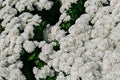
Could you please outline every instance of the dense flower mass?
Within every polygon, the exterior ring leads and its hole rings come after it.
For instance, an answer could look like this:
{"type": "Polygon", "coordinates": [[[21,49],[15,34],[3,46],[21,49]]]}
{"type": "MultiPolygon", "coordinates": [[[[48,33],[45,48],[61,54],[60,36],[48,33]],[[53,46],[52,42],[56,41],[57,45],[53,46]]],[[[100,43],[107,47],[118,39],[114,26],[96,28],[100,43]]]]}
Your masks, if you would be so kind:
{"type": "MultiPolygon", "coordinates": [[[[72,11],[70,12],[71,7],[83,0],[55,0],[57,1],[51,0],[0,0],[0,80],[35,80],[33,79],[39,80],[48,79],[51,77],[56,77],[55,80],[119,80],[120,78],[120,34],[119,36],[120,28],[120,0],[88,0],[84,3],[85,11],[82,15],[80,14],[77,18],[70,14],[72,11]],[[47,21],[45,21],[46,11],[48,11],[49,15],[53,13],[49,13],[50,10],[55,7],[58,2],[60,2],[59,14],[58,21],[53,25],[47,21]],[[66,27],[70,26],[68,32],[60,27],[68,22],[72,23],[72,25],[67,23],[66,27]],[[29,74],[32,74],[34,78],[27,79],[29,74]],[[25,74],[25,71],[29,71],[29,67],[32,70],[28,72],[30,73],[25,74]],[[23,60],[29,61],[31,62],[24,62],[23,60]],[[27,68],[24,66],[27,65],[27,68]],[[71,22],[75,20],[75,22],[71,22]],[[44,66],[42,66],[43,64],[44,62],[44,66]],[[28,64],[32,66],[28,66],[28,64]],[[22,56],[25,55],[25,57],[22,56]]],[[[75,10],[72,12],[78,14],[75,10]]],[[[81,7],[80,4],[76,6],[81,7]]],[[[50,16],[46,18],[49,19],[50,16]]]]}

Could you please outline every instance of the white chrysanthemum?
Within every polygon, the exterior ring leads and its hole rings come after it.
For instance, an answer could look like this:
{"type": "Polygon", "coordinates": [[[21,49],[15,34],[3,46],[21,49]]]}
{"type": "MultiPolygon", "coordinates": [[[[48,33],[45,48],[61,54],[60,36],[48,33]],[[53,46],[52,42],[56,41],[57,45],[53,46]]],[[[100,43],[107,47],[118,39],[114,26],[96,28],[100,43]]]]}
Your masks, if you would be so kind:
{"type": "Polygon", "coordinates": [[[73,3],[77,3],[78,0],[60,0],[62,4],[61,9],[60,7],[60,12],[63,13],[69,9],[73,3]]]}
{"type": "Polygon", "coordinates": [[[12,69],[10,74],[9,75],[8,79],[11,80],[26,80],[25,76],[24,76],[20,70],[21,69],[12,69]]]}
{"type": "Polygon", "coordinates": [[[51,28],[47,28],[44,32],[44,39],[47,40],[51,40],[49,41],[54,40],[58,40],[58,41],[63,37],[64,37],[66,32],[65,31],[60,29],[60,27],[55,25],[56,26],[51,26],[51,28]]]}
{"type": "Polygon", "coordinates": [[[19,54],[21,51],[22,50],[22,46],[20,45],[15,45],[13,50],[14,50],[15,53],[19,54]]]}
{"type": "Polygon", "coordinates": [[[118,34],[120,31],[120,24],[119,24],[113,29],[112,29],[110,37],[112,37],[110,38],[116,41],[119,41],[120,39],[120,35],[118,34]]]}
{"type": "Polygon", "coordinates": [[[30,52],[34,51],[35,47],[36,48],[35,44],[31,41],[28,41],[28,40],[23,43],[23,47],[28,53],[32,53],[30,52]]]}
{"type": "Polygon", "coordinates": [[[61,72],[60,71],[59,75],[58,75],[56,80],[66,80],[66,79],[63,73],[61,72]]]}
{"type": "Polygon", "coordinates": [[[51,9],[51,8],[53,4],[53,2],[52,1],[44,0],[39,0],[39,1],[35,3],[37,7],[38,10],[41,10],[45,8],[47,10],[51,9]]]}
{"type": "Polygon", "coordinates": [[[49,66],[45,66],[47,65],[43,66],[41,69],[39,69],[36,67],[33,68],[33,73],[34,73],[37,80],[39,80],[39,78],[46,78],[48,75],[52,77],[53,75],[54,77],[54,71],[49,68],[49,66]]]}
{"type": "Polygon", "coordinates": [[[15,6],[16,9],[20,12],[25,10],[25,7],[29,10],[31,11],[34,10],[34,9],[31,2],[28,0],[21,0],[17,2],[15,6]]]}
{"type": "Polygon", "coordinates": [[[87,0],[84,5],[86,13],[80,16],[75,22],[69,29],[69,33],[68,35],[64,34],[67,33],[59,27],[62,22],[68,21],[70,20],[70,16],[66,13],[69,8],[72,7],[72,4],[76,4],[78,0],[60,0],[62,4],[61,3],[60,12],[61,14],[59,18],[59,21],[54,25],[53,26],[47,25],[46,31],[44,31],[44,39],[49,41],[50,42],[53,40],[57,40],[60,45],[58,50],[54,50],[54,46],[57,44],[53,43],[53,42],[49,44],[44,41],[29,41],[29,39],[33,38],[35,34],[34,33],[34,26],[38,26],[39,25],[41,21],[41,17],[37,14],[34,15],[30,12],[24,12],[25,9],[32,11],[34,10],[34,5],[38,10],[42,11],[43,9],[47,10],[51,9],[53,5],[54,5],[52,1],[46,0],[0,0],[0,20],[2,20],[1,24],[5,29],[0,35],[0,80],[4,80],[1,78],[5,78],[7,80],[26,80],[25,76],[24,76],[20,70],[23,66],[22,62],[18,59],[20,59],[20,53],[23,47],[28,53],[29,53],[33,52],[36,47],[36,46],[42,49],[39,55],[40,60],[41,60],[48,64],[39,69],[36,67],[33,68],[33,72],[35,75],[35,79],[39,80],[39,78],[45,78],[48,76],[53,76],[54,71],[60,72],[59,73],[58,77],[57,75],[57,80],[77,80],[81,78],[81,79],[86,80],[119,80],[120,78],[120,73],[119,75],[120,69],[120,58],[119,60],[120,52],[120,38],[119,34],[120,30],[120,23],[119,25],[120,19],[120,1],[118,0],[87,0]],[[50,68],[51,66],[53,69],[52,71],[50,68]]]}
{"type": "Polygon", "coordinates": [[[20,54],[16,54],[9,56],[7,59],[8,63],[11,64],[15,62],[20,58],[20,54]]]}
{"type": "Polygon", "coordinates": [[[22,36],[18,36],[16,39],[16,42],[14,43],[18,44],[22,44],[24,40],[22,36]]]}

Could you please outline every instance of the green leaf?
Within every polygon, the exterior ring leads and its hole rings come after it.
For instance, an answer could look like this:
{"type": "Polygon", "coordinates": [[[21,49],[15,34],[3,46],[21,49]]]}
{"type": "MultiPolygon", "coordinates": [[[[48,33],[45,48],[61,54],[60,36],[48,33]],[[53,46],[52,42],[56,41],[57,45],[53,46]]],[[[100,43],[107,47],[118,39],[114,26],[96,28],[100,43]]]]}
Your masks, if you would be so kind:
{"type": "Polygon", "coordinates": [[[42,66],[46,65],[46,63],[38,59],[38,60],[35,61],[36,66],[39,68],[44,67],[42,66]]]}
{"type": "Polygon", "coordinates": [[[35,34],[33,38],[33,39],[30,40],[35,40],[39,41],[43,40],[43,31],[46,27],[47,23],[46,21],[42,21],[39,26],[35,26],[34,29],[34,34],[35,34]]]}
{"type": "Polygon", "coordinates": [[[28,57],[28,60],[33,60],[35,58],[36,54],[35,53],[31,55],[28,57]]]}
{"type": "Polygon", "coordinates": [[[61,25],[61,28],[66,31],[69,31],[67,30],[71,27],[70,26],[74,24],[76,19],[85,12],[85,9],[83,5],[85,4],[83,3],[87,0],[78,0],[77,3],[72,4],[72,7],[67,11],[68,15],[72,16],[71,17],[71,20],[67,22],[63,22],[61,25]]]}

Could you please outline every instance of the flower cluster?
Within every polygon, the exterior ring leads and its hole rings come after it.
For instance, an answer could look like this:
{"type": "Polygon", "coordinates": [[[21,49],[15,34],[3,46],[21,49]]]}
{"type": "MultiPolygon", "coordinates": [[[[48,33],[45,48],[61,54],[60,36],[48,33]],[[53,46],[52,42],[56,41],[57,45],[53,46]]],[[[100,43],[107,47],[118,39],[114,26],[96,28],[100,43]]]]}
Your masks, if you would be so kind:
{"type": "Polygon", "coordinates": [[[40,49],[38,57],[39,59],[47,64],[42,67],[43,68],[39,68],[35,65],[32,70],[36,80],[39,80],[39,78],[46,78],[49,76],[53,77],[55,72],[58,72],[58,76],[57,76],[56,80],[80,80],[78,79],[87,80],[119,80],[120,78],[120,67],[119,69],[120,61],[119,57],[120,55],[120,34],[119,36],[120,28],[120,1],[118,0],[87,0],[84,5],[86,13],[82,14],[79,18],[77,18],[74,24],[69,28],[68,33],[70,34],[66,34],[67,32],[62,29],[60,24],[64,22],[70,21],[71,17],[71,16],[67,14],[67,10],[71,7],[73,3],[78,3],[76,2],[80,0],[60,0],[62,4],[61,3],[60,12],[61,14],[58,20],[55,25],[51,25],[48,23],[44,31],[43,32],[43,36],[44,40],[42,41],[38,41],[33,39],[36,34],[34,32],[35,27],[39,26],[39,25],[42,21],[42,17],[39,13],[34,14],[32,11],[36,10],[40,11],[45,10],[50,10],[54,4],[52,1],[46,0],[0,0],[0,20],[2,20],[1,24],[3,28],[6,28],[0,34],[0,80],[27,80],[26,76],[22,73],[21,69],[24,65],[22,61],[20,59],[20,53],[23,49],[28,53],[33,53],[36,48],[40,49]],[[55,48],[53,47],[58,45],[57,44],[54,40],[58,41],[59,45],[60,45],[58,50],[53,49],[55,48]]]}
{"type": "Polygon", "coordinates": [[[0,79],[3,80],[5,79],[10,80],[26,80],[25,76],[22,73],[20,69],[23,67],[23,63],[20,60],[20,53],[23,47],[27,51],[30,52],[34,50],[34,48],[33,44],[29,41],[27,41],[31,38],[33,38],[34,34],[33,29],[34,31],[34,26],[38,25],[41,21],[41,18],[38,14],[34,15],[28,12],[24,12],[17,16],[16,16],[19,12],[20,11],[24,10],[25,6],[27,6],[28,4],[28,8],[32,8],[31,7],[28,0],[19,0],[21,1],[13,0],[4,0],[6,1],[1,1],[0,10],[0,20],[2,20],[1,26],[5,28],[5,29],[0,35],[0,71],[0,79]],[[14,5],[16,6],[15,8],[13,7],[14,5]],[[24,3],[26,1],[28,1],[28,2],[24,3]],[[22,4],[23,1],[24,4],[22,4]],[[22,45],[23,43],[23,46],[22,45]]]}
{"type": "MultiPolygon", "coordinates": [[[[43,51],[39,54],[40,56],[39,58],[47,63],[47,64],[55,69],[55,71],[58,71],[59,73],[57,80],[77,80],[80,78],[83,80],[115,80],[120,79],[119,68],[119,61],[120,63],[119,56],[120,53],[119,48],[119,42],[120,36],[119,38],[120,27],[119,20],[120,22],[119,15],[119,10],[120,2],[117,0],[110,0],[112,1],[104,0],[87,0],[84,5],[86,9],[86,13],[82,15],[76,20],[75,24],[70,27],[69,32],[70,34],[66,36],[66,35],[61,36],[64,33],[60,31],[62,30],[60,29],[58,29],[59,25],[57,27],[56,25],[51,28],[48,28],[48,33],[46,33],[45,36],[46,38],[46,34],[48,34],[48,40],[51,40],[57,39],[60,45],[60,50],[56,51],[54,49],[50,52],[42,53],[47,50],[47,48],[45,49],[43,45],[42,50],[43,51]],[[58,40],[58,33],[61,37],[58,40]],[[45,57],[44,58],[44,59],[41,58],[45,57]],[[106,5],[108,6],[103,6],[106,5]],[[56,30],[57,28],[57,32],[56,30]]],[[[46,45],[49,47],[50,44],[46,45]]],[[[61,17],[63,15],[62,13],[61,17]]]]}

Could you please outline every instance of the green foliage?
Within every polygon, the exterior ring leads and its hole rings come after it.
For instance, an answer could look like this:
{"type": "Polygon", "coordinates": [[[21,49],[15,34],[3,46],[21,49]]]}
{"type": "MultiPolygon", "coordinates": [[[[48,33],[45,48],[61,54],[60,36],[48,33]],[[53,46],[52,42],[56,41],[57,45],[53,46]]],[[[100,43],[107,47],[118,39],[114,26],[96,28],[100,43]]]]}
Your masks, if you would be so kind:
{"type": "Polygon", "coordinates": [[[36,80],[32,71],[34,66],[35,65],[33,60],[31,61],[28,60],[28,58],[30,54],[28,53],[23,49],[21,52],[21,58],[20,59],[22,60],[23,64],[24,64],[22,69],[21,69],[23,74],[24,74],[27,79],[28,80],[36,80]]]}
{"type": "Polygon", "coordinates": [[[51,25],[54,25],[57,21],[58,23],[59,18],[58,18],[60,15],[60,11],[59,10],[61,6],[61,4],[60,0],[48,0],[51,1],[54,3],[51,9],[49,10],[47,10],[43,9],[42,11],[38,11],[36,7],[37,6],[34,6],[35,10],[30,12],[30,13],[34,14],[38,13],[37,14],[41,16],[43,21],[45,21],[51,25]]]}
{"type": "Polygon", "coordinates": [[[21,60],[22,60],[24,65],[22,69],[21,69],[24,75],[26,76],[27,80],[36,80],[32,71],[34,66],[38,66],[36,67],[40,68],[42,67],[47,64],[45,63],[44,62],[40,60],[38,56],[40,51],[42,51],[38,48],[37,48],[33,51],[35,52],[29,53],[28,53],[23,49],[21,52],[21,60]]]}
{"type": "Polygon", "coordinates": [[[56,46],[53,46],[53,49],[56,51],[60,49],[60,45],[58,41],[57,40],[53,40],[52,42],[56,42],[56,46]]]}
{"type": "MultiPolygon", "coordinates": [[[[39,59],[39,56],[38,58],[40,51],[41,53],[41,49],[40,49],[37,47],[32,53],[28,53],[23,49],[21,52],[21,58],[20,58],[23,62],[24,65],[22,69],[21,69],[24,75],[26,76],[27,80],[36,80],[34,76],[33,71],[32,71],[34,66],[38,66],[36,67],[40,68],[46,64],[47,63],[45,63],[39,59]]],[[[39,41],[43,40],[43,31],[45,28],[47,24],[47,22],[46,21],[42,21],[39,26],[35,26],[34,29],[34,34],[35,34],[33,39],[30,40],[35,40],[39,41]]]]}
{"type": "MultiPolygon", "coordinates": [[[[54,2],[54,4],[52,8],[53,9],[51,9],[47,11],[43,9],[42,11],[34,10],[36,11],[32,11],[29,13],[36,14],[37,14],[41,16],[43,20],[40,24],[39,26],[34,26],[34,34],[35,34],[33,38],[34,39],[29,39],[32,40],[40,41],[44,40],[43,37],[43,31],[46,27],[47,24],[50,23],[50,25],[54,25],[58,20],[60,15],[59,9],[60,9],[61,4],[60,0],[50,0],[54,2]]],[[[42,66],[46,65],[46,63],[40,60],[38,56],[39,56],[39,54],[41,51],[41,49],[37,48],[31,53],[28,53],[23,49],[20,54],[21,54],[21,57],[20,58],[24,65],[22,69],[21,69],[24,75],[26,76],[27,80],[36,80],[32,71],[34,66],[38,67],[39,68],[44,67],[42,66]]],[[[81,0],[78,0],[77,4],[73,4],[72,7],[66,12],[71,16],[71,20],[67,22],[65,22],[61,24],[61,28],[65,30],[65,31],[69,31],[67,30],[71,27],[70,26],[74,24],[76,19],[83,13],[84,13],[84,9],[83,5],[85,1],[81,0]]],[[[58,41],[54,40],[50,42],[48,41],[46,41],[48,44],[52,42],[56,42],[58,44],[52,48],[57,51],[58,50],[60,49],[60,43],[59,45],[58,41]]],[[[41,80],[56,80],[56,77],[58,74],[56,71],[55,74],[53,77],[48,76],[46,79],[38,79],[41,80]]],[[[0,29],[1,31],[1,26],[0,29]]]]}
{"type": "Polygon", "coordinates": [[[4,32],[4,29],[1,25],[2,20],[0,20],[0,34],[3,30],[4,32]]]}
{"type": "Polygon", "coordinates": [[[0,34],[4,29],[0,24],[0,34]]]}
{"type": "Polygon", "coordinates": [[[40,60],[35,60],[35,63],[38,68],[40,68],[44,66],[45,65],[47,64],[40,60]]]}
{"type": "Polygon", "coordinates": [[[39,26],[35,26],[34,29],[34,34],[35,34],[33,38],[33,39],[30,40],[35,40],[39,41],[43,40],[43,31],[46,27],[47,23],[46,21],[42,21],[39,26]]]}
{"type": "Polygon", "coordinates": [[[61,24],[61,28],[65,30],[65,31],[69,31],[67,30],[70,28],[71,24],[70,22],[72,21],[67,21],[69,22],[65,22],[61,24]]]}
{"type": "MultiPolygon", "coordinates": [[[[38,56],[40,51],[42,51],[38,48],[37,48],[33,51],[35,52],[29,53],[28,53],[23,49],[21,52],[21,60],[22,60],[24,65],[22,69],[21,69],[24,75],[26,76],[27,80],[36,80],[32,71],[34,66],[38,67],[39,68],[44,67],[42,66],[46,65],[46,63],[40,60],[38,56]]],[[[55,74],[53,77],[48,76],[46,79],[39,79],[42,80],[55,80],[58,73],[56,71],[55,74]]]]}
{"type": "Polygon", "coordinates": [[[30,60],[34,60],[36,58],[36,54],[34,53],[32,54],[28,57],[29,62],[30,60]]]}
{"type": "Polygon", "coordinates": [[[72,7],[67,11],[68,15],[72,16],[71,17],[71,20],[67,22],[63,22],[61,25],[61,28],[65,30],[65,31],[69,31],[67,30],[71,27],[70,26],[74,24],[76,19],[82,14],[86,11],[83,10],[85,10],[84,5],[83,7],[85,0],[77,0],[79,1],[75,4],[76,3],[72,4],[72,7]]]}

